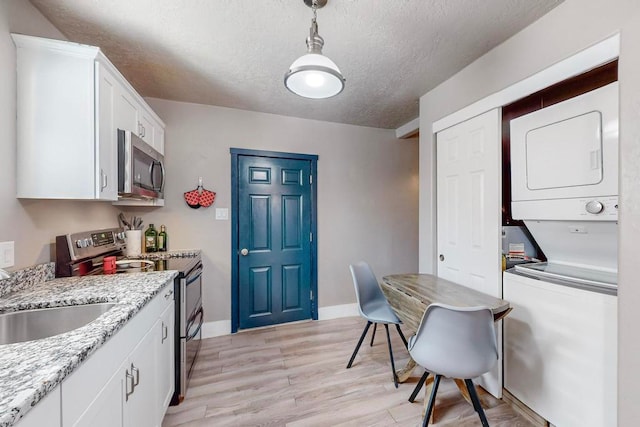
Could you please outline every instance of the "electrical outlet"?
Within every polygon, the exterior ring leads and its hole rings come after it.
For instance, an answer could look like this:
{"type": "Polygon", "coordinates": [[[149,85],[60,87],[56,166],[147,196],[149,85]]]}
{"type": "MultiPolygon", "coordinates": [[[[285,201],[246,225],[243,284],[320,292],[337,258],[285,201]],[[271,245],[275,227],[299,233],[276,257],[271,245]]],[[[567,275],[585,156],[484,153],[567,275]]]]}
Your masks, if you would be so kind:
{"type": "Polygon", "coordinates": [[[0,242],[0,268],[6,268],[14,266],[14,241],[8,241],[6,242],[0,242]]]}
{"type": "Polygon", "coordinates": [[[228,220],[228,208],[216,208],[215,211],[215,219],[218,220],[228,220]]]}

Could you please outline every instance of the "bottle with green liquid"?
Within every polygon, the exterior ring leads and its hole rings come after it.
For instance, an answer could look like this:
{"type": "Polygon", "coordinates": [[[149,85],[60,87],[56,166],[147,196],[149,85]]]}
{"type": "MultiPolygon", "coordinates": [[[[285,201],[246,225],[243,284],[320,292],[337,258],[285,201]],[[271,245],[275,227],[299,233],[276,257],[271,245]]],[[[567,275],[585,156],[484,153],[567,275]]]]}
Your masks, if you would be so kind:
{"type": "Polygon", "coordinates": [[[167,251],[168,241],[167,242],[168,237],[165,225],[161,225],[160,232],[158,235],[157,242],[157,250],[161,252],[165,252],[167,251]]]}
{"type": "Polygon", "coordinates": [[[145,239],[144,237],[145,245],[145,250],[147,253],[156,252],[157,250],[157,239],[158,235],[157,231],[154,226],[154,224],[150,224],[145,233],[145,239]]]}

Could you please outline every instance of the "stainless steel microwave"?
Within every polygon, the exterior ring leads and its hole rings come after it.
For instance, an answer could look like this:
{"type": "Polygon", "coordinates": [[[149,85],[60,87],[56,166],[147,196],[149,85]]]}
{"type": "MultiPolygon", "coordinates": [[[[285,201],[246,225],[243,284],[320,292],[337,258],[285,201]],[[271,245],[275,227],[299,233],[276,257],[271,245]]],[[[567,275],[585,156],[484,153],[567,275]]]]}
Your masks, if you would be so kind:
{"type": "Polygon", "coordinates": [[[132,132],[118,129],[118,195],[122,198],[145,199],[163,199],[165,177],[164,156],[132,132]]]}

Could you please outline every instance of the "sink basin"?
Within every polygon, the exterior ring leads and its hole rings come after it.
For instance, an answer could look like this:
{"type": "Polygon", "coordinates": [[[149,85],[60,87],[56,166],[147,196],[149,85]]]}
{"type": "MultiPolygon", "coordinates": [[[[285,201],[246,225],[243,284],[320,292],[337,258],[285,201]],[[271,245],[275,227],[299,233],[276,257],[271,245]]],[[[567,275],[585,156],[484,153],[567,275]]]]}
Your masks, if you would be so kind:
{"type": "Polygon", "coordinates": [[[8,344],[35,340],[49,337],[67,332],[83,326],[91,322],[110,309],[116,303],[98,303],[81,305],[28,310],[0,314],[0,344],[8,344]]]}

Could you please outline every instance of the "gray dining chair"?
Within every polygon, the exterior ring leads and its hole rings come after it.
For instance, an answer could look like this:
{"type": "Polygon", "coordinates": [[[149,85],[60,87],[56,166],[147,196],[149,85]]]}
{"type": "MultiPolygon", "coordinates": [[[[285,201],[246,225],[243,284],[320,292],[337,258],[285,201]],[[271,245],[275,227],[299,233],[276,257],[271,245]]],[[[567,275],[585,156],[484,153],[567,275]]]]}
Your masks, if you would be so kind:
{"type": "Polygon", "coordinates": [[[350,265],[350,269],[353,281],[359,310],[360,314],[367,322],[359,340],[346,368],[350,368],[371,325],[374,324],[374,328],[371,339],[371,347],[374,341],[375,333],[378,323],[384,324],[386,332],[389,354],[395,387],[398,388],[398,378],[396,373],[388,325],[394,323],[406,349],[407,345],[407,341],[399,326],[401,322],[392,309],[383,293],[371,268],[366,262],[363,261],[350,265]]]}
{"type": "Polygon", "coordinates": [[[426,369],[408,401],[413,402],[430,373],[435,375],[434,382],[423,424],[427,426],[432,412],[439,384],[442,376],[459,379],[463,379],[475,410],[478,414],[484,427],[489,425],[473,384],[472,379],[490,371],[498,360],[498,350],[494,326],[494,319],[491,309],[487,307],[455,307],[435,303],[428,306],[416,334],[409,339],[408,351],[415,362],[426,369]]]}

